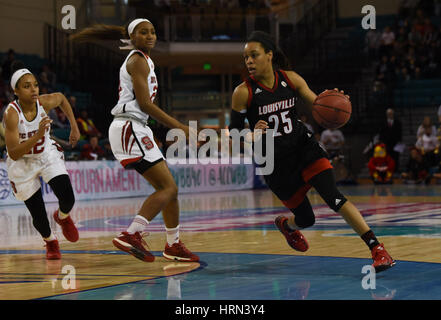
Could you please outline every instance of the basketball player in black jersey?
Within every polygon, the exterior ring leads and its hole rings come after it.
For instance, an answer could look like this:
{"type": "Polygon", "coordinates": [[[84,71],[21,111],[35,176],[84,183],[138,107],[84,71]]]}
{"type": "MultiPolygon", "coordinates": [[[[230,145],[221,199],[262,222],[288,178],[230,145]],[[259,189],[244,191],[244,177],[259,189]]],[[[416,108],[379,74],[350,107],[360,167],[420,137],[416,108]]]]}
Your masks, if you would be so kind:
{"type": "MultiPolygon", "coordinates": [[[[304,79],[293,71],[287,71],[289,67],[286,56],[277,47],[269,35],[260,31],[255,31],[250,36],[245,46],[243,56],[250,76],[235,89],[232,98],[232,108],[230,129],[243,129],[245,117],[249,121],[250,129],[261,129],[265,135],[265,129],[273,129],[274,143],[274,169],[272,173],[264,176],[267,185],[282,202],[294,215],[287,217],[280,216],[275,219],[276,225],[293,249],[303,252],[310,247],[300,230],[312,226],[315,222],[314,212],[306,194],[313,186],[330,208],[339,213],[366,243],[372,252],[373,266],[378,273],[393,266],[395,262],[375,236],[356,207],[341,194],[337,188],[332,166],[327,158],[327,154],[304,124],[299,119],[296,108],[298,98],[302,99],[311,106],[317,97],[308,86],[304,79]]],[[[252,138],[255,142],[259,135],[255,134],[252,138]]]]}

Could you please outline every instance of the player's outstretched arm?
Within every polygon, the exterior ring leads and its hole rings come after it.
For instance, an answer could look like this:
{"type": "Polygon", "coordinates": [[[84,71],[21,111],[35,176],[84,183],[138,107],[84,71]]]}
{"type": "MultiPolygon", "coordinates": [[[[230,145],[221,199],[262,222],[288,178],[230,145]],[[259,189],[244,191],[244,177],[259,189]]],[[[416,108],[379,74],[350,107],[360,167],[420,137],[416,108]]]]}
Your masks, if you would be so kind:
{"type": "Polygon", "coordinates": [[[136,99],[142,110],[160,123],[169,128],[178,128],[184,130],[188,137],[189,128],[177,120],[166,113],[151,101],[150,93],[147,81],[148,75],[150,73],[150,69],[145,59],[135,53],[127,62],[127,70],[131,76],[135,93],[136,99]]]}
{"type": "Polygon", "coordinates": [[[80,133],[73,111],[71,106],[69,102],[65,96],[61,93],[53,93],[51,94],[47,94],[39,96],[40,103],[44,108],[47,113],[52,109],[58,107],[64,112],[69,121],[71,126],[71,130],[69,140],[69,142],[74,148],[80,138],[80,133]]]}

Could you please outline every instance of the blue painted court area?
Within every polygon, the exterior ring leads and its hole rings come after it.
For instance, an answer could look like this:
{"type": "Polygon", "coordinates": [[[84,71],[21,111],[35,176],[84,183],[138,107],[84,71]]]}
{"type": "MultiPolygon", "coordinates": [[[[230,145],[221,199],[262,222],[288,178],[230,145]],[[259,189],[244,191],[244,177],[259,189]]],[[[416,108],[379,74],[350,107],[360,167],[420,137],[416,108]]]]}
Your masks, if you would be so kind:
{"type": "Polygon", "coordinates": [[[152,279],[45,298],[45,299],[88,300],[112,300],[116,299],[133,300],[266,300],[402,300],[441,300],[441,264],[400,261],[391,269],[376,275],[375,282],[375,289],[362,289],[363,277],[367,286],[373,286],[372,279],[367,279],[368,273],[362,273],[363,266],[372,264],[371,259],[364,259],[327,257],[289,256],[284,255],[201,253],[200,256],[203,262],[200,268],[186,274],[168,277],[161,277],[152,279]]]}

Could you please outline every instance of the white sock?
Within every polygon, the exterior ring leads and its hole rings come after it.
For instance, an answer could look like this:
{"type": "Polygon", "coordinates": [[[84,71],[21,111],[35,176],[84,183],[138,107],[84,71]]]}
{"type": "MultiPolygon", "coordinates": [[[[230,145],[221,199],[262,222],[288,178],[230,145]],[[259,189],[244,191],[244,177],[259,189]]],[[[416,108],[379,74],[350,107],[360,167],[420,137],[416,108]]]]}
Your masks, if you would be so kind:
{"type": "Polygon", "coordinates": [[[175,243],[178,243],[179,241],[179,224],[177,227],[173,228],[165,228],[166,230],[167,242],[169,246],[171,246],[175,243]]]}
{"type": "Polygon", "coordinates": [[[56,240],[56,238],[53,234],[52,231],[50,235],[50,236],[46,238],[42,238],[46,241],[51,241],[56,240]]]}
{"type": "Polygon", "coordinates": [[[137,215],[132,222],[127,231],[129,234],[133,234],[137,232],[142,232],[146,230],[150,222],[144,217],[140,215],[137,215]]]}
{"type": "Polygon", "coordinates": [[[69,217],[69,213],[66,214],[64,213],[59,209],[58,212],[58,217],[62,220],[68,217],[69,217]]]}

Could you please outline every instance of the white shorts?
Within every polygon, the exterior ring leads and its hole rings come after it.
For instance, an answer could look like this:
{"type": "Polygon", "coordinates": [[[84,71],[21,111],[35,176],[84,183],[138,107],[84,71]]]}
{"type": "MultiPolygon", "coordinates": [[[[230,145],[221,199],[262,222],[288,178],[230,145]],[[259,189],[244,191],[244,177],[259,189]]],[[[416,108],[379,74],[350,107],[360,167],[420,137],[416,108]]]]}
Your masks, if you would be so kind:
{"type": "Polygon", "coordinates": [[[142,160],[145,160],[150,163],[164,159],[163,155],[156,143],[154,139],[152,130],[147,125],[143,125],[137,121],[132,121],[128,119],[115,118],[109,128],[109,139],[112,151],[115,157],[121,164],[125,168],[142,160]]]}
{"type": "Polygon", "coordinates": [[[29,199],[33,195],[41,188],[40,177],[47,183],[52,179],[60,175],[68,174],[65,166],[64,157],[64,153],[60,147],[60,151],[55,144],[50,144],[48,148],[42,154],[37,157],[23,157],[15,161],[8,157],[6,161],[8,175],[14,195],[18,200],[25,201],[29,199]]]}

